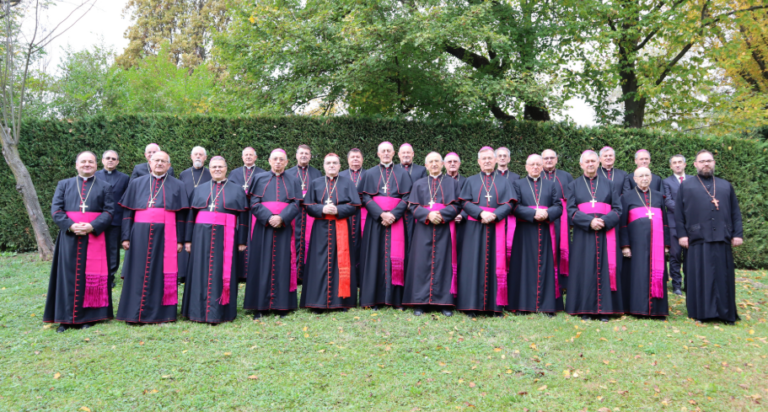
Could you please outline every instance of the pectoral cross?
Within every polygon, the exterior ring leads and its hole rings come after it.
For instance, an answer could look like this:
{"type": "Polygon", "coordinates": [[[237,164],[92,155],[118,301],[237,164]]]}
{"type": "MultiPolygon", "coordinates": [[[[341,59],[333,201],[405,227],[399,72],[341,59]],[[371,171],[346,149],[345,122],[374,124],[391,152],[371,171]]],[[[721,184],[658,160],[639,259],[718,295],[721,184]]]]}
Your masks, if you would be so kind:
{"type": "Polygon", "coordinates": [[[247,183],[243,185],[242,187],[247,193],[248,188],[248,184],[247,183]]]}
{"type": "Polygon", "coordinates": [[[89,208],[88,207],[85,203],[80,203],[82,204],[78,207],[81,209],[81,213],[85,213],[85,209],[89,208]]]}
{"type": "Polygon", "coordinates": [[[487,200],[487,203],[490,203],[492,196],[491,197],[490,193],[488,193],[484,196],[487,200]]]}
{"type": "Polygon", "coordinates": [[[383,193],[386,194],[388,189],[388,186],[385,182],[385,185],[381,188],[383,189],[383,193]]]}
{"type": "Polygon", "coordinates": [[[155,203],[154,199],[150,199],[150,201],[148,203],[148,208],[152,208],[154,203],[155,203]]]}
{"type": "Polygon", "coordinates": [[[645,214],[647,215],[649,219],[653,219],[651,218],[655,215],[654,214],[651,210],[647,210],[649,211],[645,214]]]}
{"type": "Polygon", "coordinates": [[[718,200],[713,198],[711,201],[711,203],[715,204],[716,208],[716,210],[719,210],[719,202],[718,200]]]}
{"type": "Polygon", "coordinates": [[[325,202],[325,204],[331,206],[329,205],[333,205],[333,203],[329,197],[325,202]]]}
{"type": "Polygon", "coordinates": [[[429,203],[428,201],[429,207],[431,210],[432,208],[433,207],[435,203],[432,199],[429,203]]]}
{"type": "Polygon", "coordinates": [[[212,212],[214,212],[214,210],[216,207],[215,203],[211,203],[209,207],[209,211],[212,212]]]}
{"type": "Polygon", "coordinates": [[[305,190],[305,185],[303,182],[301,186],[302,191],[305,190]]]}
{"type": "Polygon", "coordinates": [[[593,198],[593,199],[589,201],[591,203],[591,207],[593,208],[595,207],[595,203],[597,203],[596,199],[593,198]]]}

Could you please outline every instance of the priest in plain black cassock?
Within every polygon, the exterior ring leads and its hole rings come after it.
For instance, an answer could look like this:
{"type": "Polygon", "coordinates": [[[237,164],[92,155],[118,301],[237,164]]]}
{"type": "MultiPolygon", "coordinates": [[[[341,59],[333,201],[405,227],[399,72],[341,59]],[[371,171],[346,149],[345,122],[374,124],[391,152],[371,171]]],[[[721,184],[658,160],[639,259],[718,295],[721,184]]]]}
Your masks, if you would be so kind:
{"type": "Polygon", "coordinates": [[[402,300],[405,271],[407,264],[408,237],[404,223],[404,217],[412,184],[410,176],[404,169],[395,167],[393,163],[394,147],[390,142],[383,142],[377,147],[380,164],[366,171],[361,186],[363,207],[367,208],[367,216],[363,232],[363,243],[361,251],[360,306],[377,309],[379,305],[402,306],[402,300]]]}
{"type": "Polygon", "coordinates": [[[237,315],[237,256],[245,251],[248,232],[248,227],[239,223],[249,219],[249,206],[247,197],[243,189],[227,179],[227,165],[224,157],[214,156],[209,165],[213,180],[196,187],[191,195],[189,215],[185,232],[185,248],[190,255],[190,267],[185,285],[181,309],[181,315],[193,321],[215,324],[234,320],[237,315]]]}
{"type": "Polygon", "coordinates": [[[303,206],[303,197],[307,192],[308,186],[310,182],[323,176],[320,171],[309,165],[311,157],[311,151],[309,146],[305,145],[300,145],[296,151],[297,166],[287,170],[286,174],[299,181],[302,195],[299,199],[299,204],[301,211],[295,222],[296,231],[295,246],[297,258],[295,263],[297,266],[297,273],[299,284],[302,280],[304,267],[306,263],[306,256],[305,251],[308,242],[308,238],[305,234],[310,233],[314,222],[314,217],[308,216],[303,206]]]}
{"type": "Polygon", "coordinates": [[[262,318],[268,311],[273,311],[284,317],[288,312],[297,308],[297,258],[295,236],[298,232],[297,221],[300,211],[300,202],[303,198],[300,180],[285,172],[288,157],[283,149],[276,149],[271,152],[269,159],[271,170],[256,176],[249,187],[251,211],[256,220],[251,237],[251,245],[244,303],[244,309],[255,311],[254,319],[262,318]]]}
{"type": "Polygon", "coordinates": [[[497,167],[496,173],[505,178],[510,182],[510,186],[516,180],[520,179],[520,175],[510,170],[509,170],[508,166],[511,160],[511,151],[506,147],[501,147],[496,149],[497,167]]]}
{"type": "Polygon", "coordinates": [[[443,166],[442,158],[438,152],[432,152],[424,159],[429,176],[418,180],[413,184],[409,198],[409,206],[415,219],[414,233],[411,241],[409,257],[405,278],[403,305],[414,307],[414,315],[421,316],[428,307],[439,307],[444,316],[452,316],[457,292],[457,258],[455,218],[460,213],[459,198],[459,182],[441,173],[443,166]]]}
{"type": "MultiPolygon", "coordinates": [[[[145,147],[144,155],[148,162],[135,165],[133,170],[130,176],[130,180],[143,176],[151,174],[151,164],[150,160],[153,155],[157,152],[161,150],[159,146],[155,143],[151,143],[145,147]]],[[[170,167],[166,172],[171,176],[175,177],[175,175],[173,167],[170,167]]]]}
{"type": "Polygon", "coordinates": [[[573,239],[570,245],[568,296],[566,300],[566,312],[572,315],[582,315],[582,319],[587,320],[592,315],[599,316],[601,321],[607,322],[609,315],[625,313],[622,296],[620,251],[615,229],[619,224],[622,211],[620,198],[616,192],[611,181],[602,177],[597,173],[598,163],[598,154],[591,150],[587,150],[580,156],[580,165],[585,173],[570,183],[566,191],[568,216],[573,228],[573,239]]]}
{"type": "Polygon", "coordinates": [[[340,157],[334,153],[329,153],[324,160],[325,176],[310,182],[307,194],[304,198],[304,205],[308,214],[315,219],[310,235],[307,262],[304,274],[300,307],[311,308],[316,312],[324,310],[351,308],[357,306],[357,280],[355,262],[356,258],[353,253],[352,220],[361,204],[357,189],[353,181],[346,177],[339,175],[341,164],[340,157]]]}
{"type": "MultiPolygon", "coordinates": [[[[363,207],[358,207],[355,215],[350,217],[350,224],[352,248],[352,252],[356,268],[357,283],[359,287],[360,269],[359,271],[360,256],[362,244],[362,230],[364,223],[363,215],[367,216],[367,210],[363,207]]],[[[357,148],[353,148],[348,152],[347,159],[349,168],[341,172],[340,175],[349,178],[355,186],[359,196],[362,200],[362,186],[361,184],[364,173],[363,164],[364,158],[361,150],[357,148]]]]}
{"type": "Polygon", "coordinates": [[[628,175],[626,171],[614,167],[616,158],[615,150],[608,146],[604,146],[599,152],[601,166],[599,167],[598,172],[602,177],[612,181],[615,189],[619,191],[619,195],[623,195],[624,186],[624,182],[628,175]]]}
{"type": "Polygon", "coordinates": [[[556,243],[557,247],[555,259],[559,270],[559,285],[564,294],[567,287],[568,276],[569,270],[570,226],[566,209],[566,190],[569,184],[574,180],[571,174],[563,170],[557,168],[558,156],[554,150],[546,149],[541,154],[543,162],[542,178],[553,182],[560,198],[563,211],[559,220],[555,222],[555,229],[557,238],[556,243]]]}
{"type": "Polygon", "coordinates": [[[738,320],[735,292],[735,270],[732,252],[732,247],[739,247],[743,242],[742,218],[737,198],[730,183],[714,176],[715,160],[710,152],[703,150],[697,154],[694,164],[697,170],[697,176],[683,181],[677,193],[675,213],[677,234],[681,247],[686,248],[685,258],[686,278],[686,303],[689,317],[701,321],[718,319],[730,324],[738,320]]]}
{"type": "Polygon", "coordinates": [[[44,322],[61,323],[56,332],[63,332],[68,328],[79,324],[84,328],[90,327],[94,322],[113,318],[111,289],[108,284],[109,270],[107,256],[107,248],[104,232],[110,227],[114,211],[114,204],[110,183],[93,178],[97,168],[96,157],[92,152],[86,151],[77,156],[75,164],[78,175],[58,182],[54,195],[51,210],[53,220],[60,230],[56,240],[43,318],[44,322]]]}
{"type": "Polygon", "coordinates": [[[461,174],[459,170],[461,165],[461,161],[459,155],[454,152],[450,152],[444,157],[444,161],[446,172],[446,176],[450,177],[457,181],[459,185],[459,191],[462,187],[467,178],[461,174]]]}
{"type": "MultiPolygon", "coordinates": [[[[255,176],[266,171],[255,165],[257,158],[256,150],[251,147],[246,147],[242,152],[242,158],[244,166],[235,169],[230,172],[228,178],[230,185],[235,185],[241,188],[250,202],[250,193],[248,193],[249,187],[255,176]]],[[[238,254],[237,259],[238,263],[237,268],[237,277],[239,282],[245,282],[247,278],[248,259],[250,246],[250,234],[254,228],[252,224],[255,218],[251,216],[248,220],[238,223],[249,232],[247,246],[245,251],[238,254]]]]}
{"type": "Polygon", "coordinates": [[[563,310],[563,300],[558,282],[558,270],[556,256],[556,235],[555,224],[563,212],[561,198],[555,182],[542,178],[543,161],[540,155],[534,154],[529,156],[526,162],[527,176],[514,182],[513,187],[518,201],[513,212],[516,217],[508,280],[508,310],[523,312],[542,312],[550,315],[563,310]]]}
{"type": "Polygon", "coordinates": [[[108,150],[103,153],[102,160],[103,168],[95,173],[96,178],[105,181],[111,185],[112,189],[112,194],[115,205],[115,209],[110,227],[105,230],[104,234],[107,245],[107,257],[109,264],[109,284],[111,288],[115,287],[114,279],[119,268],[120,260],[120,252],[122,217],[122,209],[117,202],[121,199],[126,189],[129,182],[129,176],[115,169],[119,163],[119,157],[117,152],[113,150],[108,150]]]}
{"type": "MultiPolygon", "coordinates": [[[[635,154],[635,163],[638,168],[641,167],[650,168],[651,159],[649,151],[645,149],[640,149],[635,154]]],[[[633,174],[628,174],[624,181],[623,188],[622,190],[616,189],[621,193],[627,192],[633,189],[636,185],[633,174]]],[[[653,190],[663,193],[664,189],[661,177],[652,173],[652,181],[649,187],[653,190]]]]}
{"type": "Polygon", "coordinates": [[[658,317],[663,320],[668,315],[666,254],[669,250],[669,231],[663,194],[649,188],[652,178],[650,170],[644,167],[634,170],[636,188],[622,195],[621,240],[621,246],[624,259],[622,267],[622,287],[628,292],[624,294],[626,312],[633,315],[658,317]]]}
{"type": "Polygon", "coordinates": [[[481,170],[479,174],[469,177],[461,189],[460,198],[463,210],[467,215],[461,247],[458,251],[458,283],[457,308],[472,317],[478,312],[494,313],[501,314],[508,303],[507,276],[508,276],[506,239],[507,217],[511,212],[515,199],[512,187],[507,179],[501,178],[495,173],[496,157],[494,150],[489,147],[482,147],[478,154],[478,160],[481,170]]]}
{"type": "MultiPolygon", "coordinates": [[[[178,179],[184,183],[187,193],[191,198],[194,191],[199,185],[207,183],[211,180],[211,174],[208,168],[204,166],[207,159],[207,152],[202,146],[195,146],[191,152],[191,158],[193,166],[181,172],[178,179]]],[[[178,257],[179,263],[179,281],[183,284],[188,273],[190,255],[186,250],[182,250],[178,257]]]]}
{"type": "Polygon", "coordinates": [[[172,160],[166,152],[158,151],[151,158],[152,174],[133,179],[119,203],[123,207],[122,246],[126,252],[122,270],[123,285],[117,319],[131,323],[158,323],[175,321],[177,314],[178,292],[178,254],[183,248],[184,232],[189,205],[189,196],[182,182],[167,174],[172,160]]]}
{"type": "MultiPolygon", "coordinates": [[[[415,153],[411,144],[407,143],[403,143],[398,150],[398,157],[401,163],[393,166],[404,171],[409,175],[412,183],[422,178],[427,176],[427,171],[425,167],[418,164],[414,164],[413,161],[415,153]]],[[[409,243],[413,233],[413,229],[416,221],[408,208],[405,212],[404,222],[407,234],[408,241],[409,243]]],[[[406,250],[406,254],[408,254],[408,250],[406,250]]]]}

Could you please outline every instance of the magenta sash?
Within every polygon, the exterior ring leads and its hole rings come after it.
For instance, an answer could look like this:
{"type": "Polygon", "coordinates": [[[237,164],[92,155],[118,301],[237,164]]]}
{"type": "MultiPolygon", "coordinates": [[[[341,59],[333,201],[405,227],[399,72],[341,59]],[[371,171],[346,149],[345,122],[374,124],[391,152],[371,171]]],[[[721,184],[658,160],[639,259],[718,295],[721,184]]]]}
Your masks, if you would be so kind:
{"type": "MultiPolygon", "coordinates": [[[[652,215],[651,219],[651,285],[650,283],[651,295],[654,298],[663,298],[664,289],[663,280],[663,276],[665,264],[664,241],[662,212],[660,208],[651,208],[652,215]]],[[[647,209],[643,207],[637,207],[629,211],[628,221],[630,223],[638,219],[648,219],[647,209]]]]}
{"type": "MultiPolygon", "coordinates": [[[[504,306],[508,305],[507,284],[507,264],[506,239],[505,232],[507,219],[495,222],[495,237],[496,249],[495,253],[496,259],[496,264],[497,292],[496,301],[497,305],[504,306]]],[[[478,206],[484,211],[495,212],[494,208],[478,206]]],[[[468,220],[475,221],[480,221],[470,216],[468,214],[468,220]]]]}
{"type": "Polygon", "coordinates": [[[162,305],[177,305],[178,301],[178,289],[177,278],[178,274],[177,251],[176,214],[172,211],[167,211],[162,208],[150,208],[136,211],[134,218],[135,223],[151,223],[164,224],[164,241],[163,262],[164,288],[162,305]]]}
{"type": "MultiPolygon", "coordinates": [[[[610,282],[611,291],[617,291],[616,280],[616,244],[615,227],[606,231],[606,245],[608,258],[610,282]]],[[[608,203],[596,202],[593,206],[589,201],[578,205],[580,211],[587,214],[599,214],[604,215],[610,213],[613,208],[608,203]]]]}
{"type": "MultiPolygon", "coordinates": [[[[457,251],[456,236],[455,221],[451,220],[449,223],[449,226],[451,238],[451,242],[452,250],[451,248],[452,266],[452,277],[450,293],[455,297],[457,296],[457,251]]],[[[446,207],[444,204],[436,203],[426,209],[433,211],[437,211],[441,210],[446,207]]]]}
{"type": "Polygon", "coordinates": [[[507,218],[506,243],[506,257],[509,261],[511,254],[516,226],[516,218],[511,213],[507,218]]]}
{"type": "MultiPolygon", "coordinates": [[[[312,227],[315,219],[307,214],[302,206],[302,215],[306,220],[305,229],[302,234],[304,241],[304,264],[306,264],[309,247],[310,237],[312,231],[312,227]]],[[[307,192],[307,190],[302,191],[304,198],[307,192]]]]}
{"type": "MultiPolygon", "coordinates": [[[[88,234],[88,248],[86,252],[86,262],[85,269],[86,283],[83,306],[87,308],[99,308],[108,306],[108,291],[107,287],[109,271],[107,258],[106,243],[104,233],[96,235],[92,232],[88,234]]],[[[75,223],[89,223],[99,217],[103,212],[89,212],[69,211],[65,214],[75,223]]]]}
{"type": "Polygon", "coordinates": [[[361,222],[360,237],[362,238],[363,233],[367,218],[367,214],[368,214],[367,210],[364,206],[360,209],[361,215],[361,222]]]}
{"type": "MultiPolygon", "coordinates": [[[[291,262],[290,282],[289,291],[292,292],[297,290],[297,261],[295,245],[295,218],[291,223],[292,232],[290,244],[291,262]]],[[[277,215],[283,211],[289,204],[284,202],[262,202],[261,204],[263,205],[275,215],[277,215]]]]}
{"type": "Polygon", "coordinates": [[[224,243],[223,247],[224,257],[222,279],[223,277],[223,288],[222,295],[219,300],[219,304],[224,305],[229,304],[230,294],[231,269],[232,263],[234,242],[236,223],[237,219],[235,215],[230,214],[205,211],[199,211],[195,221],[196,224],[207,224],[224,226],[224,243]]]}
{"type": "MultiPolygon", "coordinates": [[[[391,247],[390,256],[392,275],[391,284],[399,286],[404,286],[404,269],[405,247],[405,227],[403,221],[404,217],[395,221],[391,226],[391,247]]],[[[374,196],[373,199],[383,210],[389,212],[398,206],[402,199],[398,198],[383,196],[374,196]]]]}
{"type": "MultiPolygon", "coordinates": [[[[568,222],[568,218],[566,198],[561,199],[563,211],[560,222],[560,258],[558,268],[559,266],[559,272],[566,276],[569,274],[569,248],[570,228],[568,222]]],[[[556,240],[553,237],[553,242],[556,240]]]]}
{"type": "MultiPolygon", "coordinates": [[[[549,226],[553,256],[553,262],[555,282],[556,298],[560,298],[561,294],[558,277],[558,266],[555,260],[557,247],[556,242],[556,232],[555,223],[552,221],[550,221],[549,226]]],[[[548,208],[544,206],[529,206],[530,208],[535,209],[540,209],[547,210],[548,208]]],[[[537,220],[533,222],[538,222],[537,220]]]]}

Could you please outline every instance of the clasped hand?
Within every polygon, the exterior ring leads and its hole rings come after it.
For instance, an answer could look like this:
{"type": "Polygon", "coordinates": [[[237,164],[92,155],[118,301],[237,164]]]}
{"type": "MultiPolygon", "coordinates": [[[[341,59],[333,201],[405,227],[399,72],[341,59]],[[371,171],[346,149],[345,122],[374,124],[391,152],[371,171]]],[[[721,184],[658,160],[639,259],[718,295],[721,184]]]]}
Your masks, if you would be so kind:
{"type": "Polygon", "coordinates": [[[430,222],[436,225],[439,224],[443,223],[443,219],[441,214],[437,211],[433,211],[428,214],[428,218],[430,222]]]}
{"type": "Polygon", "coordinates": [[[383,212],[380,216],[382,223],[382,225],[386,227],[391,225],[395,222],[396,218],[395,217],[392,213],[388,212],[383,212]]]}
{"type": "Polygon", "coordinates": [[[93,228],[91,224],[89,223],[74,223],[74,224],[70,226],[69,230],[74,233],[74,234],[79,236],[86,235],[92,232],[93,228]]]}
{"type": "Polygon", "coordinates": [[[336,206],[331,204],[332,205],[325,205],[322,210],[323,214],[328,215],[337,215],[338,213],[336,206]]]}
{"type": "Polygon", "coordinates": [[[496,220],[497,216],[494,213],[490,212],[484,211],[480,213],[481,223],[486,224],[492,223],[492,222],[496,220]]]}
{"type": "Polygon", "coordinates": [[[599,218],[593,218],[593,219],[590,224],[590,226],[592,229],[597,231],[602,229],[605,228],[605,223],[603,219],[599,218]]]}
{"type": "Polygon", "coordinates": [[[536,209],[534,219],[537,221],[544,221],[548,219],[548,212],[544,209],[536,209]]]}

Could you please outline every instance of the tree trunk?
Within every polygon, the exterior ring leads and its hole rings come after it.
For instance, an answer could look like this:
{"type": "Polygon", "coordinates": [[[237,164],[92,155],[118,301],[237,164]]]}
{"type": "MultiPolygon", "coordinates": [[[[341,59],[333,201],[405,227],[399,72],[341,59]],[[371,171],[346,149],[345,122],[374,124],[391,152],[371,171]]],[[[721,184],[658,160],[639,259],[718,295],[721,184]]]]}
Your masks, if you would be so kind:
{"type": "Polygon", "coordinates": [[[526,103],[524,109],[524,120],[543,121],[551,121],[550,115],[547,109],[542,106],[526,103]]]}
{"type": "Polygon", "coordinates": [[[620,74],[621,78],[622,98],[624,106],[624,127],[633,128],[643,128],[644,114],[647,100],[644,98],[636,99],[639,88],[635,64],[628,52],[626,48],[620,45],[619,50],[620,74]]]}
{"type": "Polygon", "coordinates": [[[9,129],[4,129],[4,133],[0,133],[0,140],[2,140],[2,149],[3,155],[7,163],[14,175],[16,180],[16,189],[21,195],[28,215],[35,234],[40,259],[46,261],[52,260],[53,254],[53,242],[42,210],[40,205],[38,196],[30,175],[19,154],[17,146],[9,132],[9,129]]]}

